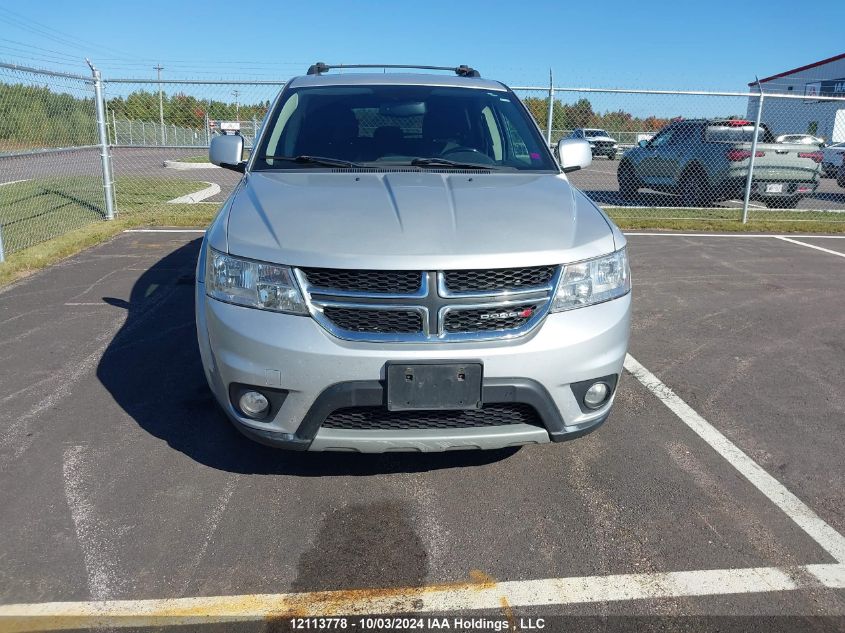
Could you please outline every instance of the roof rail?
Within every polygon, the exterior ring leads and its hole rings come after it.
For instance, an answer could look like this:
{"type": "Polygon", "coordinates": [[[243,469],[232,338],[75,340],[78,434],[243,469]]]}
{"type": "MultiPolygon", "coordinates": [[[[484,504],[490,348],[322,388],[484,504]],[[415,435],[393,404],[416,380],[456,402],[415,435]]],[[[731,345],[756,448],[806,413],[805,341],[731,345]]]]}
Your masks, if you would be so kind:
{"type": "Polygon", "coordinates": [[[318,62],[308,67],[307,75],[320,75],[332,69],[355,68],[389,68],[410,69],[433,70],[441,70],[454,72],[456,75],[464,77],[480,77],[480,73],[476,70],[466,65],[462,65],[455,67],[448,67],[421,65],[374,64],[352,64],[348,65],[344,64],[332,65],[325,64],[324,62],[318,62]]]}

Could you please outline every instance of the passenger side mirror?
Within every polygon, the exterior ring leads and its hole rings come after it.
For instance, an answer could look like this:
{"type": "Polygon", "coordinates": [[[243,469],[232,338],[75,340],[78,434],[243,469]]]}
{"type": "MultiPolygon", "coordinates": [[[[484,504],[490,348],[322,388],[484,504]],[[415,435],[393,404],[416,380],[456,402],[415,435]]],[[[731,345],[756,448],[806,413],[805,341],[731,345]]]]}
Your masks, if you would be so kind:
{"type": "Polygon", "coordinates": [[[589,166],[592,161],[592,153],[588,142],[580,139],[563,139],[558,143],[557,150],[559,163],[565,174],[589,166]]]}
{"type": "Polygon", "coordinates": [[[644,148],[648,145],[649,141],[645,139],[641,139],[638,143],[639,147],[644,148]]]}
{"type": "Polygon", "coordinates": [[[242,159],[243,155],[244,141],[243,136],[237,135],[219,135],[212,138],[209,150],[209,158],[210,162],[221,167],[244,173],[246,163],[242,159]]]}

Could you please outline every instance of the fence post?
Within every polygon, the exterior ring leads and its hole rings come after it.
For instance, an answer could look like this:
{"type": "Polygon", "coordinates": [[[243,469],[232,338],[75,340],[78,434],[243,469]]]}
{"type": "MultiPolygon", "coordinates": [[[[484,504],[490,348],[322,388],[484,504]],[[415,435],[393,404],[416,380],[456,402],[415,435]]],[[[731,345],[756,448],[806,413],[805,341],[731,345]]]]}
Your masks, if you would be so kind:
{"type": "Polygon", "coordinates": [[[3,241],[2,230],[2,223],[0,223],[0,263],[3,263],[5,260],[5,253],[3,241]]]}
{"type": "Polygon", "coordinates": [[[114,110],[112,110],[113,132],[114,130],[113,139],[113,143],[114,145],[118,145],[118,136],[116,118],[116,114],[114,110]]]}
{"type": "Polygon", "coordinates": [[[551,141],[553,118],[554,92],[553,83],[553,77],[552,70],[550,67],[549,72],[549,96],[548,103],[547,126],[546,134],[547,144],[551,148],[551,141]]]}
{"type": "Polygon", "coordinates": [[[102,173],[107,220],[113,220],[115,216],[113,183],[111,173],[111,165],[108,145],[107,122],[105,118],[105,111],[101,76],[100,71],[96,69],[90,61],[85,59],[91,69],[94,81],[96,117],[101,154],[102,173]]]}
{"type": "Polygon", "coordinates": [[[758,104],[754,130],[752,138],[751,153],[749,160],[749,169],[745,189],[742,211],[742,223],[746,225],[748,218],[748,210],[752,185],[754,165],[755,161],[757,144],[762,118],[764,95],[762,87],[759,78],[755,77],[759,93],[758,104]]]}

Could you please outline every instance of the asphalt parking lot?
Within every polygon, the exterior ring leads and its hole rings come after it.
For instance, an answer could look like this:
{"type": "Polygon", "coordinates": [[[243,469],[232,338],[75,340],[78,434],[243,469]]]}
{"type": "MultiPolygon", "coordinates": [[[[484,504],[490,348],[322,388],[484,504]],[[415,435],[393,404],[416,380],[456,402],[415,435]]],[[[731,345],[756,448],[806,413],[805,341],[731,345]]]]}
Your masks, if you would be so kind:
{"type": "Polygon", "coordinates": [[[842,371],[845,351],[845,240],[821,237],[629,235],[635,294],[631,350],[614,412],[600,430],[574,442],[492,452],[367,455],[281,453],[249,442],[227,424],[205,384],[194,335],[192,284],[200,233],[129,231],[0,292],[0,631],[22,622],[11,617],[75,613],[77,618],[38,620],[69,629],[115,613],[144,609],[146,620],[108,619],[110,625],[158,625],[194,616],[200,607],[247,621],[244,630],[287,630],[285,616],[307,613],[440,613],[502,617],[526,631],[522,617],[587,616],[665,616],[750,617],[765,630],[842,630],[845,625],[845,382],[842,371]]]}

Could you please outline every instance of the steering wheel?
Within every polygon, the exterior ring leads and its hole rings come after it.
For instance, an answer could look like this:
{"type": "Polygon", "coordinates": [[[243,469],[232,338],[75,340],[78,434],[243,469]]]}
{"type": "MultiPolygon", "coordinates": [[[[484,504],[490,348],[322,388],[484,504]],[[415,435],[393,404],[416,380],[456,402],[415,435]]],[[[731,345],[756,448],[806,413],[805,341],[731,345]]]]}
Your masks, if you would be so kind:
{"type": "Polygon", "coordinates": [[[476,148],[461,146],[457,146],[444,150],[439,154],[444,158],[450,155],[458,153],[463,153],[472,154],[474,159],[479,158],[483,158],[481,162],[491,164],[495,162],[489,155],[476,148]]]}

